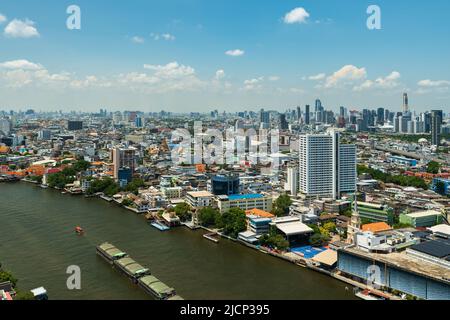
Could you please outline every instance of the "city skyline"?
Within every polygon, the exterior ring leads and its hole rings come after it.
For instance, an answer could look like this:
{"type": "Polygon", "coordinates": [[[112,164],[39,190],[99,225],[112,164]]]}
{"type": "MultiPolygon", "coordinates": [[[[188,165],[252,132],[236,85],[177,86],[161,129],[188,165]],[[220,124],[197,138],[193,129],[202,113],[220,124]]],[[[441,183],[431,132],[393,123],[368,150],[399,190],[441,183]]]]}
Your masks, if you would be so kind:
{"type": "Polygon", "coordinates": [[[88,2],[81,0],[76,3],[81,9],[81,30],[66,29],[67,7],[72,4],[66,1],[54,6],[48,1],[37,3],[22,0],[23,6],[5,2],[0,8],[0,45],[7,49],[0,52],[0,108],[4,110],[34,108],[40,111],[68,110],[93,111],[103,108],[114,110],[129,109],[150,112],[163,110],[175,112],[193,111],[204,112],[215,109],[236,112],[244,108],[249,110],[303,107],[319,97],[326,108],[337,111],[340,105],[355,109],[383,107],[393,111],[402,111],[402,92],[408,92],[410,110],[421,112],[432,109],[446,109],[450,96],[449,66],[445,63],[450,51],[450,45],[442,40],[450,29],[450,24],[444,20],[450,5],[444,1],[437,1],[424,12],[423,7],[403,1],[377,1],[381,11],[382,30],[370,30],[366,27],[368,0],[339,10],[339,3],[323,1],[246,2],[235,11],[235,2],[175,1],[168,3],[150,3],[135,1],[135,7],[124,4],[107,5],[105,1],[88,2]]]}

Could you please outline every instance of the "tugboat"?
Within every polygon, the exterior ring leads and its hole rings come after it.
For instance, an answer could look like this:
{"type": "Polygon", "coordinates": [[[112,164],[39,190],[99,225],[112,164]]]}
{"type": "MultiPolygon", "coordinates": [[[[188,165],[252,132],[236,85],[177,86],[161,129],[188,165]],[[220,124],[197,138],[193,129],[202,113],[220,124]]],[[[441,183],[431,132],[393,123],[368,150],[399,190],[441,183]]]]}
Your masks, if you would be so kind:
{"type": "Polygon", "coordinates": [[[83,235],[84,233],[84,232],[83,228],[82,228],[78,226],[75,228],[75,233],[78,235],[83,235]]]}

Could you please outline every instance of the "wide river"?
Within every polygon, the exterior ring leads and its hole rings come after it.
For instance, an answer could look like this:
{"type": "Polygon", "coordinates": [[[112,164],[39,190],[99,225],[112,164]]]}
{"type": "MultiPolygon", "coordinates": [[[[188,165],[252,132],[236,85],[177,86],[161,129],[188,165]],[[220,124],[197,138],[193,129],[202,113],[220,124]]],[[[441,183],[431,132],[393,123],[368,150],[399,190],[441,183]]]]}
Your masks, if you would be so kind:
{"type": "Polygon", "coordinates": [[[143,291],[97,256],[95,248],[100,243],[108,241],[125,251],[138,262],[148,267],[155,276],[176,289],[178,293],[186,299],[353,299],[352,290],[346,290],[344,284],[327,276],[294,265],[230,241],[223,240],[217,245],[203,238],[201,231],[193,231],[182,227],[163,233],[150,226],[141,216],[99,199],[87,199],[81,196],[63,195],[55,190],[45,190],[25,182],[11,184],[0,184],[0,262],[19,279],[18,286],[22,289],[31,289],[42,286],[46,288],[51,299],[151,299],[143,291]],[[81,268],[81,290],[68,290],[66,284],[67,278],[66,269],[74,264],[81,268]],[[83,227],[87,234],[81,237],[74,234],[74,227],[79,225],[83,227]]]}

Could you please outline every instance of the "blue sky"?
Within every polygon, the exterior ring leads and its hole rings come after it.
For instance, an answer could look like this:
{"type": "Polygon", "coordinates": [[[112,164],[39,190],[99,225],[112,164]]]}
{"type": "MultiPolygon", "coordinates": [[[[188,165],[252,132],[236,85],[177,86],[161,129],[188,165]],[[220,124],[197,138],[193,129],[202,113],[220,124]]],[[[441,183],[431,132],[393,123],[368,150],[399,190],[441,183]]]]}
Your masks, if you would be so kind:
{"type": "Polygon", "coordinates": [[[160,1],[132,0],[128,1],[84,0],[61,1],[5,0],[0,3],[0,109],[18,109],[30,106],[40,110],[57,110],[64,108],[86,110],[111,109],[137,109],[145,111],[207,111],[211,109],[234,111],[264,107],[282,110],[298,105],[313,104],[314,99],[321,98],[325,107],[336,110],[341,105],[355,109],[384,107],[400,111],[403,90],[409,93],[412,107],[418,111],[439,107],[448,111],[450,98],[450,22],[447,17],[450,7],[448,0],[420,1],[373,1],[357,0],[345,1],[323,0],[302,1],[284,0],[172,0],[160,1]],[[76,3],[81,9],[81,30],[67,30],[66,25],[66,7],[76,3]],[[381,9],[382,30],[370,30],[366,27],[367,7],[376,3],[381,9]],[[293,21],[285,20],[286,15],[296,9],[300,15],[293,13],[293,21]]]}

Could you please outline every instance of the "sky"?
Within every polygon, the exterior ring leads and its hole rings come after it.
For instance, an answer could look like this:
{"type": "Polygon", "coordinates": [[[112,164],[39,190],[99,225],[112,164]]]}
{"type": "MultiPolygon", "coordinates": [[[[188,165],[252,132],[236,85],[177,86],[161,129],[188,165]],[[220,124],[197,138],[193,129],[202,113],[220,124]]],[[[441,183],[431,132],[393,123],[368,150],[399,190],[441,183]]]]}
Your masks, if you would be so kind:
{"type": "Polygon", "coordinates": [[[450,19],[450,0],[418,0],[350,0],[346,1],[324,0],[138,0],[119,1],[97,0],[1,0],[0,5],[0,110],[33,108],[40,111],[61,110],[95,111],[100,109],[123,110],[190,112],[257,110],[261,108],[283,111],[287,109],[314,103],[319,97],[326,108],[336,110],[341,106],[353,109],[385,107],[393,111],[401,110],[403,92],[408,92],[411,108],[418,112],[439,108],[450,111],[450,19]],[[65,23],[70,15],[66,12],[69,5],[77,5],[81,11],[81,30],[70,30],[65,23]],[[369,5],[378,5],[381,13],[381,29],[370,30],[367,26],[369,5]]]}

